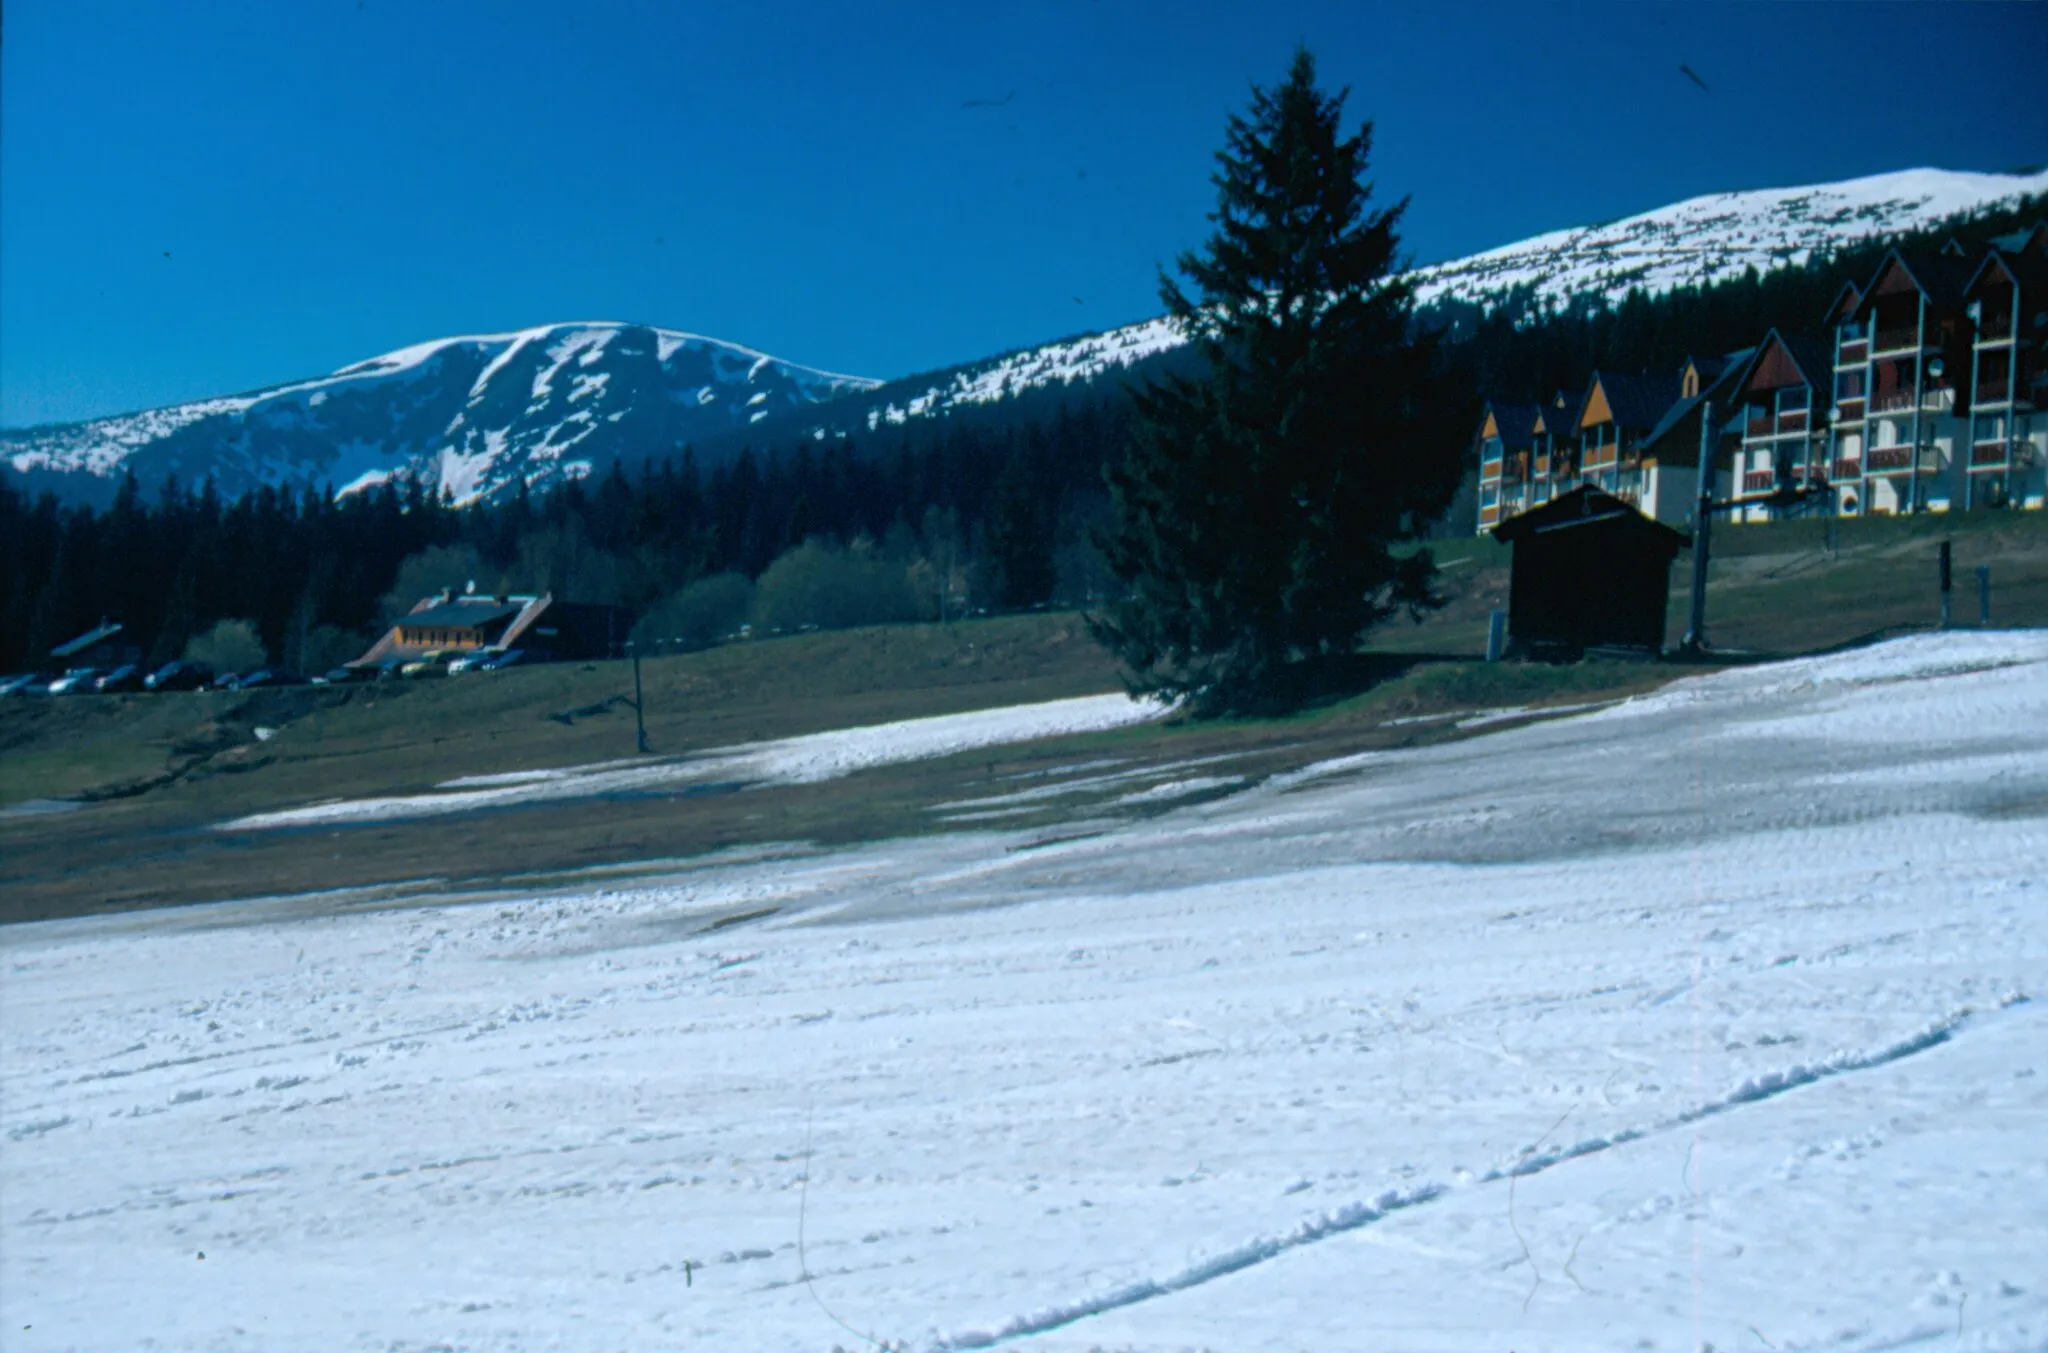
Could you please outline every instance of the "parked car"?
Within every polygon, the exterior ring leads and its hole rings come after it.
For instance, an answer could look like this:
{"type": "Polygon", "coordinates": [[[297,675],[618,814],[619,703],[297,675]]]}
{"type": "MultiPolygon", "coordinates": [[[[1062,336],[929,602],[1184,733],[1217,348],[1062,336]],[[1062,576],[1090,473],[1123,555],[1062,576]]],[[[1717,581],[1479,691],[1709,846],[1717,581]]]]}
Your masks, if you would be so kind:
{"type": "Polygon", "coordinates": [[[448,664],[454,655],[444,650],[435,650],[427,653],[417,660],[405,663],[400,670],[402,675],[408,678],[446,676],[448,664]]]}
{"type": "Polygon", "coordinates": [[[51,678],[45,675],[30,673],[8,676],[0,679],[0,696],[22,695],[46,692],[51,678]]]}
{"type": "Polygon", "coordinates": [[[447,665],[447,674],[451,675],[480,669],[483,662],[495,654],[495,650],[487,649],[476,649],[461,654],[453,658],[447,665]]]}
{"type": "Polygon", "coordinates": [[[474,665],[476,670],[494,672],[530,660],[525,650],[514,648],[495,652],[474,665]]]}
{"type": "Polygon", "coordinates": [[[219,672],[214,675],[206,685],[205,689],[220,691],[231,691],[239,688],[241,674],[230,672],[219,672]]]}
{"type": "Polygon", "coordinates": [[[200,689],[214,680],[213,669],[206,664],[183,660],[178,660],[166,664],[144,679],[145,688],[152,691],[187,691],[200,689]]]}
{"type": "Polygon", "coordinates": [[[48,684],[47,691],[53,695],[59,695],[91,692],[100,673],[97,668],[83,667],[69,670],[48,684]]]}
{"type": "Polygon", "coordinates": [[[305,678],[297,673],[278,668],[264,668],[245,674],[238,679],[234,689],[245,690],[307,684],[305,678]]]}
{"type": "Polygon", "coordinates": [[[102,694],[129,693],[142,691],[145,674],[139,666],[134,664],[123,664],[98,678],[94,686],[95,691],[102,694]]]}
{"type": "Polygon", "coordinates": [[[380,669],[375,667],[354,667],[343,665],[331,669],[320,676],[312,678],[312,684],[321,685],[340,685],[361,683],[376,680],[380,674],[380,669]]]}

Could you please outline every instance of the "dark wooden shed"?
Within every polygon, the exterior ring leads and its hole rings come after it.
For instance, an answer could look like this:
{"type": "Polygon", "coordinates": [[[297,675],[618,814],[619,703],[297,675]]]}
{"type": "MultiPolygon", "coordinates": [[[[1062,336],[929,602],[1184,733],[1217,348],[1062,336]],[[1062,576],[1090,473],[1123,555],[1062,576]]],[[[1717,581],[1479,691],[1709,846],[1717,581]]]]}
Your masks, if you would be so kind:
{"type": "Polygon", "coordinates": [[[1663,647],[1671,562],[1690,537],[1640,513],[1626,501],[1587,484],[1492,528],[1495,539],[1512,546],[1509,651],[1534,656],[1576,656],[1591,648],[1622,648],[1657,654],[1663,647]]]}

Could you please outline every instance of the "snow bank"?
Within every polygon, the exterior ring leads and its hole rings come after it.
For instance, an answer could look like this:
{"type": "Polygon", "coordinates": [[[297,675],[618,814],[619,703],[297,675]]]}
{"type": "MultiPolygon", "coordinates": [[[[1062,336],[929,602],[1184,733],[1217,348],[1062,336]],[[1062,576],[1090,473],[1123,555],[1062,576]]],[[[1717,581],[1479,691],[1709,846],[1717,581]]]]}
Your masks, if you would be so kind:
{"type": "Polygon", "coordinates": [[[649,792],[694,783],[761,785],[817,783],[883,765],[943,757],[975,749],[1124,726],[1158,717],[1165,711],[1157,704],[1110,694],[910,720],[720,749],[689,758],[608,762],[585,766],[458,778],[426,794],[337,801],[242,817],[220,824],[222,830],[236,831],[435,816],[480,809],[627,792],[649,792]]]}

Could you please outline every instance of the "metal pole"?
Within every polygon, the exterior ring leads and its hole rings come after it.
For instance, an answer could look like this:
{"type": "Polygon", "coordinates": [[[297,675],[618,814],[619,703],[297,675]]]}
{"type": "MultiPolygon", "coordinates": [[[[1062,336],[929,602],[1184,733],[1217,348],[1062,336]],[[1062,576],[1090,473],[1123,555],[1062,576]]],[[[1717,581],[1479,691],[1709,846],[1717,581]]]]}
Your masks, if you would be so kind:
{"type": "Polygon", "coordinates": [[[1508,613],[1499,609],[1490,610],[1486,658],[1489,663],[1500,661],[1504,653],[1508,613]]]}
{"type": "Polygon", "coordinates": [[[647,741],[644,724],[644,702],[641,671],[641,646],[637,643],[629,643],[632,653],[635,684],[636,740],[638,753],[646,754],[650,751],[647,741]]]}
{"type": "Polygon", "coordinates": [[[1950,540],[1940,542],[1938,559],[1939,567],[1940,625],[1944,629],[1949,628],[1951,621],[1952,560],[1952,548],[1950,540]]]}
{"type": "Polygon", "coordinates": [[[1980,626],[1988,628],[1991,623],[1990,590],[1990,570],[1988,565],[1980,565],[1975,569],[1978,586],[1979,614],[1980,626]]]}
{"type": "Polygon", "coordinates": [[[1701,404],[1701,440],[1699,456],[1698,494],[1694,523],[1691,605],[1688,630],[1682,646],[1686,652],[1697,654],[1705,651],[1706,645],[1705,621],[1706,587],[1714,488],[1713,409],[1712,400],[1701,404]]]}
{"type": "Polygon", "coordinates": [[[1919,512],[1919,468],[1921,452],[1922,404],[1924,399],[1926,306],[1926,296],[1922,291],[1918,304],[1918,327],[1916,333],[1914,399],[1911,427],[1911,446],[1907,513],[1919,512]]]}

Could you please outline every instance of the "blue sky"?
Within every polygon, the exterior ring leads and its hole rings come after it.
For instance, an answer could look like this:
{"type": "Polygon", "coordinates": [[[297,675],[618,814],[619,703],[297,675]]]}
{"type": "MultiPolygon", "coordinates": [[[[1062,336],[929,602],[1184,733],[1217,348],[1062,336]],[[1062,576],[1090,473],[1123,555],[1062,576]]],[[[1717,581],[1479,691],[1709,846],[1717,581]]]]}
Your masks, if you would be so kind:
{"type": "Polygon", "coordinates": [[[427,338],[573,319],[632,319],[719,336],[830,370],[889,377],[1157,314],[1155,267],[1204,236],[1212,152],[1251,82],[1277,80],[1298,40],[1377,126],[1374,179],[1383,196],[1413,195],[1405,244],[1420,263],[1725,189],[1820,181],[1919,165],[1994,170],[2048,161],[2048,4],[1543,6],[1329,3],[724,4],[293,0],[288,3],[8,0],[0,59],[0,424],[72,419],[226,393],[316,373],[427,338]]]}

